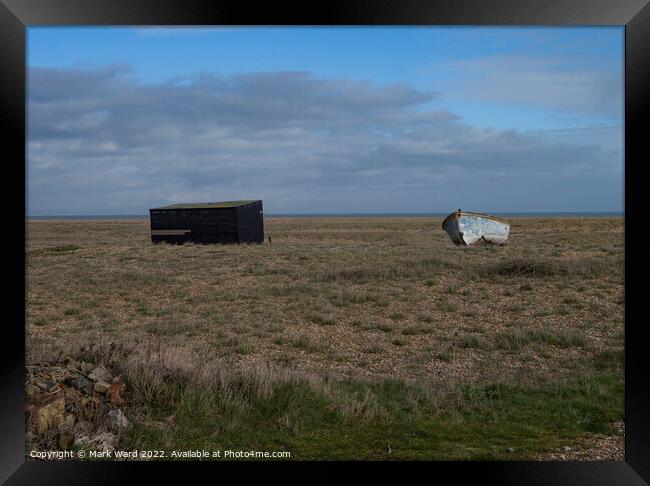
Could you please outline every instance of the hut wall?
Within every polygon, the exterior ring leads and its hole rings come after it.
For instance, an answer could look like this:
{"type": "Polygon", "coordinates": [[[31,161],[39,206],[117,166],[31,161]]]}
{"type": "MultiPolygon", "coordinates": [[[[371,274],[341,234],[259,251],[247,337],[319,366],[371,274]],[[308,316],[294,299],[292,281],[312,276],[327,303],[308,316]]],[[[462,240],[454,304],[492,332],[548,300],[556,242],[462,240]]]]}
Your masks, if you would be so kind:
{"type": "Polygon", "coordinates": [[[238,208],[239,224],[239,242],[244,243],[263,243],[264,239],[263,216],[262,202],[260,200],[255,202],[238,208]]]}
{"type": "Polygon", "coordinates": [[[164,241],[172,243],[182,243],[188,241],[200,243],[237,243],[239,240],[237,208],[221,208],[217,209],[201,208],[194,208],[190,209],[164,209],[151,211],[152,242],[164,241]],[[190,230],[188,235],[154,234],[154,230],[190,230]]]}
{"type": "Polygon", "coordinates": [[[212,208],[202,207],[186,208],[150,209],[151,240],[155,242],[183,243],[189,241],[200,243],[262,243],[264,240],[262,200],[239,206],[212,208]]]}

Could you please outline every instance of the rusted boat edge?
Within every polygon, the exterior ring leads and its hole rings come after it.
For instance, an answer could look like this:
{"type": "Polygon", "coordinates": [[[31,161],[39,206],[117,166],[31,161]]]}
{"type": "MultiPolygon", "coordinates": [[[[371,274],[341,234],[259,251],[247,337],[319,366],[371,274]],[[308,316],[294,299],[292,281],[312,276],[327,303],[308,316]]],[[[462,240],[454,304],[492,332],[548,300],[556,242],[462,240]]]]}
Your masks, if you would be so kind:
{"type": "MultiPolygon", "coordinates": [[[[462,209],[458,209],[447,216],[444,220],[442,224],[442,229],[447,232],[447,228],[446,227],[449,222],[453,219],[458,222],[462,213],[462,209]]],[[[469,246],[466,242],[463,237],[463,233],[459,231],[458,236],[458,240],[451,239],[456,246],[462,246],[467,247],[469,246]]]]}
{"type": "Polygon", "coordinates": [[[445,227],[451,218],[459,219],[460,211],[454,211],[454,212],[450,214],[443,220],[442,225],[442,229],[445,230],[445,227]]]}

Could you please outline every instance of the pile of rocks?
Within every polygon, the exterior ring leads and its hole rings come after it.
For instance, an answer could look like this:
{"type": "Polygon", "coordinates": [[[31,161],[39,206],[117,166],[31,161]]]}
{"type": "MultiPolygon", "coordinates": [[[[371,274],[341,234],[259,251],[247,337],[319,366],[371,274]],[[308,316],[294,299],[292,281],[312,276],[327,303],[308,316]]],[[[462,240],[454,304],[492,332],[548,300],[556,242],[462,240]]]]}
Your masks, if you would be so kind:
{"type": "Polygon", "coordinates": [[[83,447],[102,450],[112,450],[116,448],[119,431],[127,427],[129,423],[121,408],[124,404],[123,394],[124,386],[121,376],[114,376],[104,365],[85,362],[66,357],[61,363],[27,366],[26,385],[26,436],[28,443],[45,445],[49,448],[58,447],[65,450],[74,447],[83,447]]]}

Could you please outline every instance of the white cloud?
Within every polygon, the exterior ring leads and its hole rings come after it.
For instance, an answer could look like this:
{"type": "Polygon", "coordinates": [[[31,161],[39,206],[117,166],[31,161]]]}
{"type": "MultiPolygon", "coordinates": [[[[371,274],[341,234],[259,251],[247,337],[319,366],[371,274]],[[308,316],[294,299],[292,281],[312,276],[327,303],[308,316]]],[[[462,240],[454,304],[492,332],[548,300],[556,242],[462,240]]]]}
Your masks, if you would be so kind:
{"type": "Polygon", "coordinates": [[[577,144],[521,132],[478,128],[460,124],[457,116],[443,109],[424,109],[437,99],[437,93],[425,92],[404,84],[379,86],[364,80],[321,79],[304,72],[280,72],[225,76],[198,76],[154,85],[138,84],[124,68],[89,71],[32,68],[29,75],[28,126],[28,205],[31,213],[140,211],[169,202],[262,198],[267,211],[355,212],[372,211],[442,211],[457,207],[504,211],[621,209],[622,169],[611,162],[621,155],[614,145],[607,149],[587,141],[577,144]]]}
{"type": "Polygon", "coordinates": [[[466,99],[546,108],[574,114],[585,114],[605,116],[622,122],[623,110],[623,67],[622,62],[606,58],[579,63],[572,57],[532,57],[513,55],[502,55],[472,59],[458,60],[441,67],[444,78],[453,80],[443,84],[449,96],[466,99]]]}

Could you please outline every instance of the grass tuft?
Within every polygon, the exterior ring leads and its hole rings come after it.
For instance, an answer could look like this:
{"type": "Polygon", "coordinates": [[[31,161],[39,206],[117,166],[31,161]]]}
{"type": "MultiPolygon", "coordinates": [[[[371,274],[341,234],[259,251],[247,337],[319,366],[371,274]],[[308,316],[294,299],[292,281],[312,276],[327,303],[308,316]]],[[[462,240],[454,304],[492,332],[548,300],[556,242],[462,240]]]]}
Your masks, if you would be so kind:
{"type": "Polygon", "coordinates": [[[495,340],[497,348],[512,351],[517,351],[528,344],[537,343],[552,345],[565,348],[572,347],[584,347],[587,343],[587,339],[585,334],[579,330],[563,330],[511,328],[496,335],[495,340]]]}

